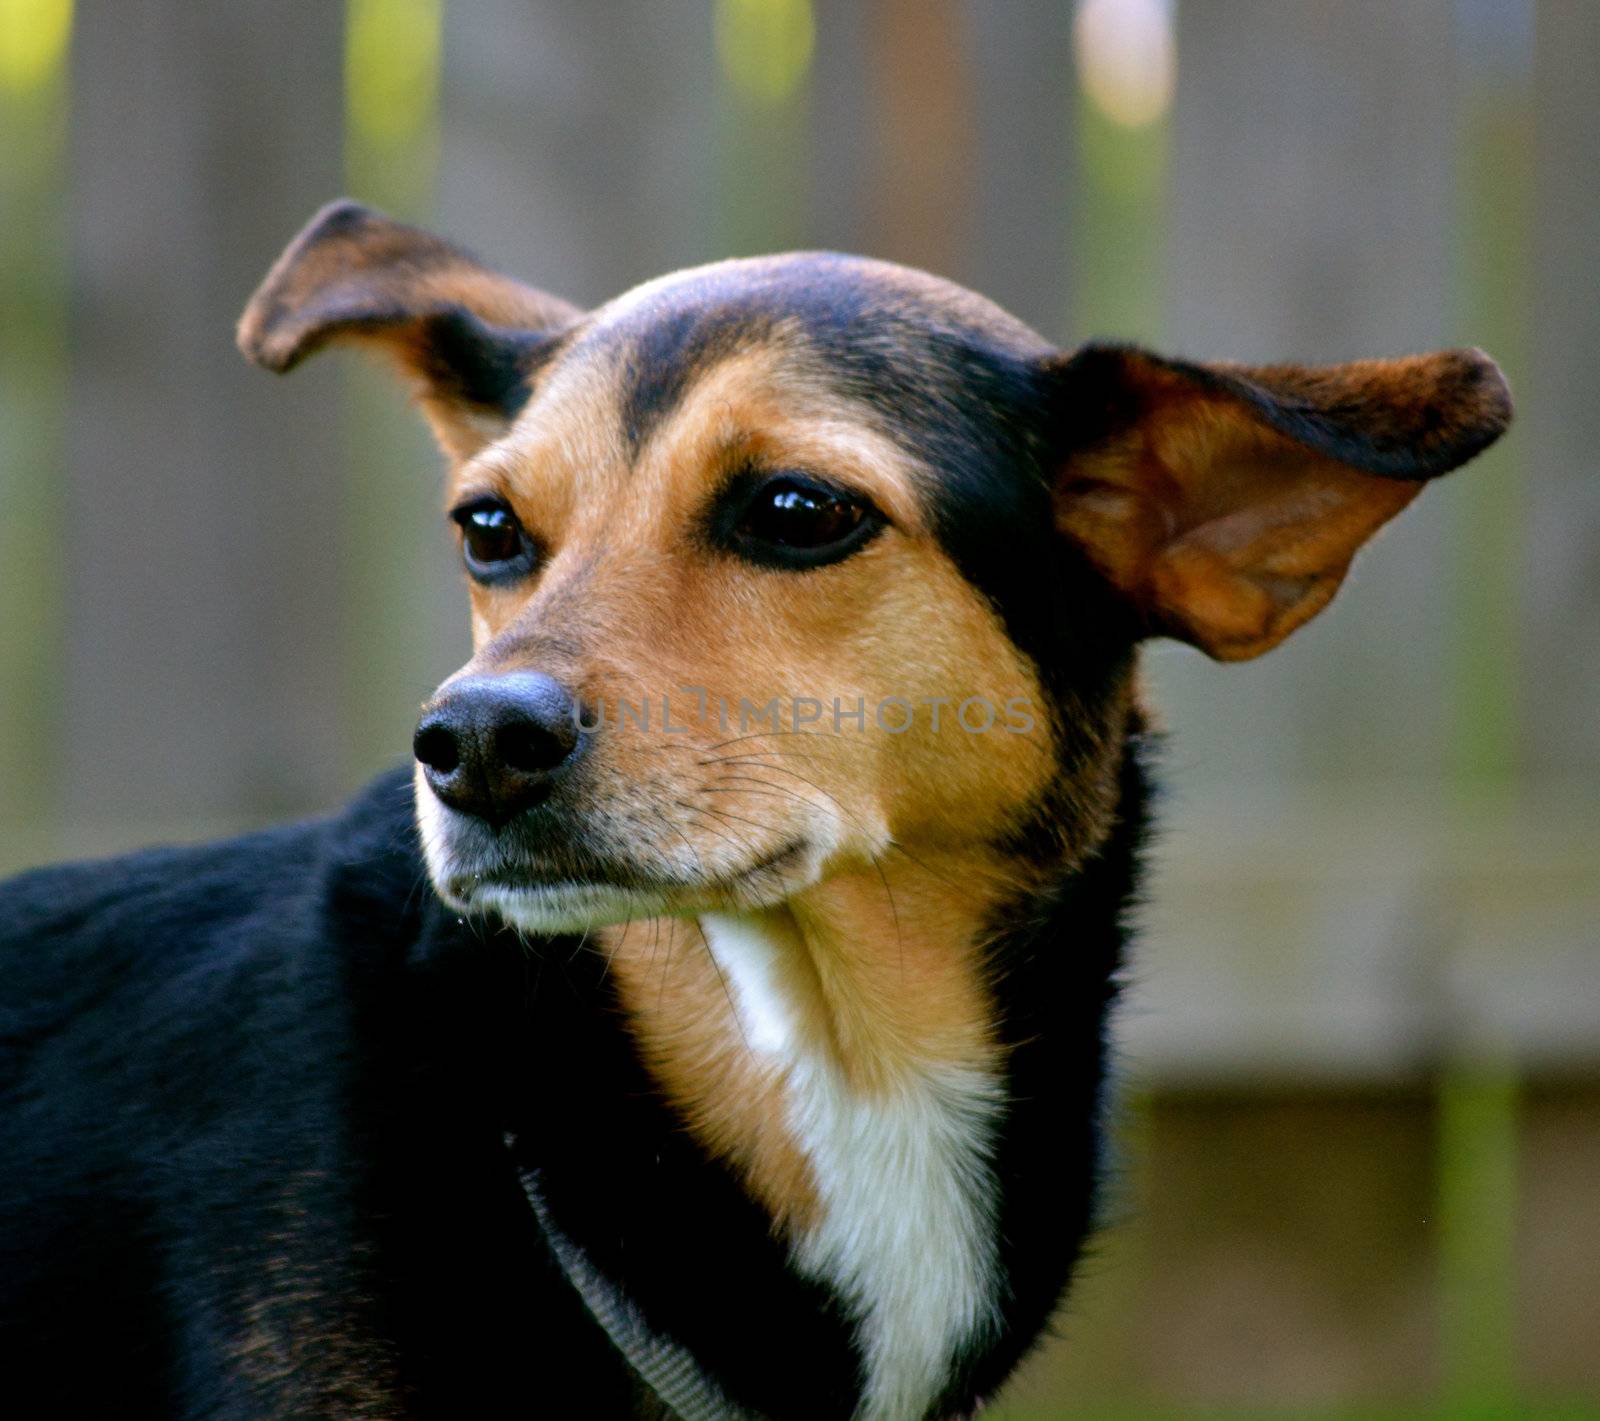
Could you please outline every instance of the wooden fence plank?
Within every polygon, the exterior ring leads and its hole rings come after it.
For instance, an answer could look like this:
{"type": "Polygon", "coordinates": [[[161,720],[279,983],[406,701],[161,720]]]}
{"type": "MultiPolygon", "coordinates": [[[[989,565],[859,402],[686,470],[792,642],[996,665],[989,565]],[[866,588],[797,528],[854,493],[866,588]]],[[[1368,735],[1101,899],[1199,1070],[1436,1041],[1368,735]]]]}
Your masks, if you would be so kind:
{"type": "MultiPolygon", "coordinates": [[[[1180,7],[1167,327],[1177,351],[1200,358],[1334,360],[1441,346],[1451,335],[1452,73],[1449,0],[1390,5],[1384,0],[1221,0],[1180,7]]],[[[1165,651],[1154,659],[1187,752],[1217,786],[1266,777],[1282,782],[1327,776],[1413,777],[1438,772],[1446,756],[1442,682],[1448,608],[1442,590],[1450,489],[1423,498],[1361,561],[1333,609],[1260,663],[1218,672],[1189,652],[1165,651]]]]}
{"type": "Polygon", "coordinates": [[[68,412],[65,386],[67,358],[66,194],[60,171],[66,142],[71,5],[64,0],[12,0],[0,42],[0,366],[0,583],[7,613],[0,620],[0,873],[47,857],[57,850],[62,701],[61,668],[64,576],[60,554],[63,462],[68,412]]]}
{"type": "Polygon", "coordinates": [[[1066,342],[1075,329],[1076,291],[1072,261],[1072,220],[1083,211],[1074,198],[1073,146],[1076,120],[1070,46],[1071,8],[1054,2],[1001,5],[968,2],[965,29],[973,74],[972,119],[976,126],[971,202],[971,253],[958,276],[1058,342],[1066,342]]]}
{"type": "Polygon", "coordinates": [[[1517,631],[1526,681],[1520,707],[1523,736],[1519,751],[1527,771],[1541,778],[1571,785],[1577,777],[1600,803],[1600,590],[1600,401],[1594,397],[1593,361],[1600,346],[1600,301],[1594,296],[1600,275],[1600,125],[1596,58],[1600,53],[1600,6],[1547,0],[1537,6],[1534,53],[1536,116],[1529,161],[1535,166],[1535,215],[1531,226],[1533,283],[1528,378],[1519,400],[1529,473],[1517,631]]]}
{"type": "Polygon", "coordinates": [[[339,561],[338,435],[333,387],[305,377],[279,385],[234,352],[231,331],[244,300],[297,221],[338,188],[340,148],[340,29],[338,9],[315,0],[290,0],[266,13],[248,0],[145,0],[140,5],[84,0],[74,49],[71,428],[63,557],[71,578],[65,639],[65,811],[79,823],[82,844],[114,844],[326,803],[340,782],[334,691],[340,671],[335,609],[339,561]]]}
{"type": "Polygon", "coordinates": [[[717,82],[708,0],[670,0],[619,10],[578,0],[489,0],[446,9],[443,157],[439,182],[439,207],[444,223],[475,248],[524,278],[586,305],[603,301],[639,281],[716,256],[717,82]]]}

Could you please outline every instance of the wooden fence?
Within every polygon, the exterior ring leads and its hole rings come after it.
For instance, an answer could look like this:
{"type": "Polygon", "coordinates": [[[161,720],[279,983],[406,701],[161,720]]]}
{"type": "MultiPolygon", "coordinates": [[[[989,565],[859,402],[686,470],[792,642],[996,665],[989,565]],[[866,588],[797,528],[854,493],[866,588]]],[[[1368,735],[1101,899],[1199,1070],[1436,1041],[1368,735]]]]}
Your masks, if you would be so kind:
{"type": "Polygon", "coordinates": [[[1600,1049],[1600,417],[1591,368],[1600,339],[1600,6],[1556,0],[1103,0],[1133,31],[1151,111],[1129,126],[1066,0],[345,0],[0,0],[0,869],[168,837],[194,837],[330,805],[375,768],[403,758],[416,703],[467,653],[464,601],[437,511],[435,459],[399,397],[364,371],[317,367],[278,383],[235,357],[231,324],[256,279],[301,219],[340,190],[434,224],[526,278],[588,303],[671,267],[774,246],[834,246],[922,264],[988,291],[1064,344],[1091,335],[1137,337],[1198,357],[1336,359],[1470,341],[1501,355],[1519,396],[1520,423],[1500,449],[1423,500],[1363,561],[1336,609],[1263,663],[1223,669],[1175,647],[1151,655],[1151,675],[1172,726],[1166,841],[1123,1039],[1135,1109],[1155,1121],[1192,1091],[1400,1091],[1425,1139],[1437,1347],[1426,1394],[1507,1398],[1526,1371],[1512,1276],[1527,1209],[1528,1102],[1555,1082],[1594,1081],[1600,1049]],[[1160,88],[1167,43],[1178,75],[1170,104],[1160,88]]]}

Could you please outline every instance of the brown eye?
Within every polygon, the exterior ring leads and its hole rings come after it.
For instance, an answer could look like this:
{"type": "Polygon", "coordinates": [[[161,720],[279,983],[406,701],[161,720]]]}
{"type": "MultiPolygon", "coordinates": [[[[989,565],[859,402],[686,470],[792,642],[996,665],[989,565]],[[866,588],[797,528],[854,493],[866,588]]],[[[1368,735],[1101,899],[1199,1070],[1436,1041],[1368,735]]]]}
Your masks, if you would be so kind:
{"type": "Polygon", "coordinates": [[[480,500],[458,509],[451,515],[462,531],[464,560],[470,573],[479,581],[492,582],[518,577],[532,568],[535,549],[510,507],[499,500],[480,500]]]}
{"type": "Polygon", "coordinates": [[[792,568],[807,568],[838,560],[862,545],[882,525],[882,518],[866,501],[808,480],[786,475],[763,481],[749,494],[732,526],[733,542],[738,551],[757,562],[792,568]]]}

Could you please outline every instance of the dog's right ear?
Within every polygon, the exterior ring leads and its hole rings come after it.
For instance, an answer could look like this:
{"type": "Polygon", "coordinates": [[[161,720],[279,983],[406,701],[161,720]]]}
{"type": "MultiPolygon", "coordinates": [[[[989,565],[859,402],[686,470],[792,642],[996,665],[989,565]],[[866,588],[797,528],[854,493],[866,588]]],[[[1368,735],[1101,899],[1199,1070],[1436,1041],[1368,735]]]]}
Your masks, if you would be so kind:
{"type": "Polygon", "coordinates": [[[569,304],[488,269],[465,252],[429,234],[348,200],[323,207],[291,242],[248,303],[238,325],[238,345],[248,358],[272,371],[285,372],[328,343],[345,342],[368,347],[390,359],[413,386],[440,445],[450,458],[461,461],[504,432],[527,399],[532,376],[580,312],[569,304]]]}

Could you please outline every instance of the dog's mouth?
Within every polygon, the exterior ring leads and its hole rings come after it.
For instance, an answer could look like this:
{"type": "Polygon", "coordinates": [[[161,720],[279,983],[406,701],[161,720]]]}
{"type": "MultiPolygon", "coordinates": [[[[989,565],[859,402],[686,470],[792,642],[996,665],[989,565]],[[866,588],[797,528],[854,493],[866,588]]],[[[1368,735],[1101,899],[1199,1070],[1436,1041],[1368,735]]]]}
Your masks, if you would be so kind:
{"type": "Polygon", "coordinates": [[[685,914],[727,908],[746,909],[768,905],[792,889],[796,873],[804,870],[810,857],[808,842],[798,837],[730,872],[713,875],[663,875],[585,854],[564,854],[559,861],[532,855],[450,872],[439,885],[442,897],[462,912],[495,916],[525,931],[542,933],[575,932],[646,917],[685,914]]]}

